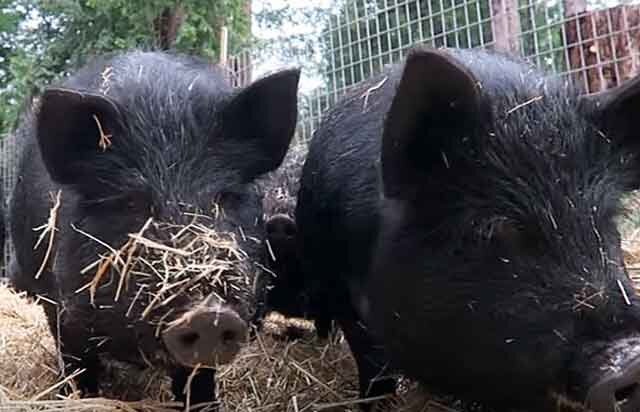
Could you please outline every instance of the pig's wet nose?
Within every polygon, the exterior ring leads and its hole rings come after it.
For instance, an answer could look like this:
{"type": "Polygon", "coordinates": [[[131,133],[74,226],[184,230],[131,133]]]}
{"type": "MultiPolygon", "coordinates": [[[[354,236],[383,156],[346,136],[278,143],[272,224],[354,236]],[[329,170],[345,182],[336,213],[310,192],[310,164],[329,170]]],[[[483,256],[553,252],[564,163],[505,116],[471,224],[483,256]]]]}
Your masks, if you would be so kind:
{"type": "Polygon", "coordinates": [[[206,366],[213,366],[230,362],[237,353],[247,337],[248,329],[246,322],[235,312],[231,310],[212,311],[208,310],[186,316],[182,322],[166,330],[163,335],[164,342],[168,350],[175,359],[183,365],[192,366],[199,364],[206,366]]]}
{"type": "Polygon", "coordinates": [[[594,412],[636,412],[640,411],[640,357],[636,357],[614,372],[609,374],[597,383],[591,387],[587,395],[586,406],[594,412]]]}

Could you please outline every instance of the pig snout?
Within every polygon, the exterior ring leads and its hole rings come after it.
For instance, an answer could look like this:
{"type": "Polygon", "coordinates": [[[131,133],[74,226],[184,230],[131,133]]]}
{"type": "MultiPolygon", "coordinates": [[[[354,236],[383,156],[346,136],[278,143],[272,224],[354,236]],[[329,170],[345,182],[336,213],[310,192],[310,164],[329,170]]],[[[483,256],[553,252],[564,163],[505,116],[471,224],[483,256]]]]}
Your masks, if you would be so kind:
{"type": "Polygon", "coordinates": [[[594,412],[635,412],[640,410],[640,357],[636,357],[623,366],[619,371],[612,372],[590,388],[587,398],[587,406],[594,412]]]}
{"type": "Polygon", "coordinates": [[[246,341],[248,333],[248,325],[234,310],[223,305],[217,305],[213,307],[203,307],[190,310],[170,325],[163,334],[162,338],[169,353],[181,364],[187,366],[194,366],[198,364],[202,366],[214,366],[230,362],[240,349],[241,345],[246,341]]]}
{"type": "Polygon", "coordinates": [[[294,221],[288,216],[283,214],[279,214],[273,216],[267,221],[266,226],[267,233],[270,239],[273,239],[279,241],[284,241],[289,239],[295,236],[296,232],[296,225],[294,221]]]}
{"type": "Polygon", "coordinates": [[[606,365],[598,369],[602,374],[588,390],[585,403],[589,410],[596,412],[635,412],[640,411],[640,346],[629,346],[627,341],[623,350],[618,344],[615,352],[611,351],[612,355],[606,365]]]}

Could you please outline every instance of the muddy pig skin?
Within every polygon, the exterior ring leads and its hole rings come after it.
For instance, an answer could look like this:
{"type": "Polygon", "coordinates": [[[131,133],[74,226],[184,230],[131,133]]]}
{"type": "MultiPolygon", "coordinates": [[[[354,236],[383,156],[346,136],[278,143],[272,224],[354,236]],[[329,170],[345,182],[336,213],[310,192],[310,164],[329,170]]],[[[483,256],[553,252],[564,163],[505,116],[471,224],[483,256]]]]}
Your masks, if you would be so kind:
{"type": "MultiPolygon", "coordinates": [[[[249,330],[263,311],[268,276],[254,265],[262,259],[263,222],[262,193],[255,180],[277,168],[283,160],[294,133],[297,116],[298,69],[278,71],[241,89],[232,89],[221,70],[202,59],[181,54],[133,50],[125,53],[98,57],[60,83],[49,86],[23,116],[17,135],[22,136],[19,175],[10,207],[12,237],[17,252],[10,277],[15,288],[47,298],[44,305],[52,332],[60,338],[63,357],[69,373],[77,368],[87,368],[76,380],[86,396],[95,395],[99,388],[101,361],[105,354],[121,361],[163,367],[172,376],[175,399],[185,401],[184,387],[193,369],[200,366],[191,383],[191,404],[215,401],[214,382],[216,364],[231,361],[245,340],[249,330]],[[211,231],[236,239],[241,260],[218,273],[215,284],[206,282],[207,277],[180,278],[189,285],[170,299],[161,294],[162,284],[150,275],[134,279],[147,279],[144,288],[129,277],[117,301],[114,297],[120,279],[114,264],[103,273],[93,296],[85,286],[97,276],[96,267],[85,269],[110,251],[105,245],[117,250],[149,223],[144,236],[156,244],[164,244],[189,231],[177,229],[194,223],[211,231]],[[59,192],[60,205],[55,216],[55,232],[51,249],[42,272],[35,278],[47,256],[49,235],[34,249],[59,192]],[[157,312],[145,313],[145,305],[156,296],[163,296],[157,312]]],[[[150,261],[149,247],[137,247],[132,259],[136,262],[150,261]]]]}
{"type": "Polygon", "coordinates": [[[640,411],[640,302],[626,273],[615,218],[621,213],[621,195],[637,187],[639,138],[634,120],[640,108],[640,82],[637,78],[603,95],[581,98],[575,89],[559,77],[550,77],[526,64],[486,51],[416,48],[409,53],[405,61],[358,87],[327,113],[312,140],[302,176],[296,214],[303,269],[317,304],[341,325],[359,366],[361,396],[375,396],[396,390],[390,372],[400,371],[433,390],[484,403],[496,410],[553,411],[558,395],[584,404],[596,412],[640,411]]]}

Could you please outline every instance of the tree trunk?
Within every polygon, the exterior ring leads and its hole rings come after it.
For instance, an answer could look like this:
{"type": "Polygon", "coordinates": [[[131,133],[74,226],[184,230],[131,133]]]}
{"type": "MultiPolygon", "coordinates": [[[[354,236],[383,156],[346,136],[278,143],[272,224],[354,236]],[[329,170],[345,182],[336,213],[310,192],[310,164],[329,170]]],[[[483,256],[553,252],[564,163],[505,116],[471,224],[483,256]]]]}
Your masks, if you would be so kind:
{"type": "Polygon", "coordinates": [[[173,48],[174,47],[178,32],[184,20],[185,14],[184,8],[178,3],[174,8],[165,8],[157,18],[155,19],[154,24],[156,35],[156,43],[159,49],[166,50],[173,48]]]}
{"type": "Polygon", "coordinates": [[[251,33],[252,31],[252,0],[245,0],[243,7],[243,10],[248,18],[248,32],[251,33]]]}
{"type": "MultiPolygon", "coordinates": [[[[230,81],[234,87],[242,87],[251,83],[253,75],[253,63],[250,50],[244,50],[228,57],[228,62],[226,62],[230,77],[230,81]]],[[[252,25],[252,16],[251,12],[252,0],[245,0],[243,6],[243,10],[248,20],[248,32],[251,33],[252,25]]]]}

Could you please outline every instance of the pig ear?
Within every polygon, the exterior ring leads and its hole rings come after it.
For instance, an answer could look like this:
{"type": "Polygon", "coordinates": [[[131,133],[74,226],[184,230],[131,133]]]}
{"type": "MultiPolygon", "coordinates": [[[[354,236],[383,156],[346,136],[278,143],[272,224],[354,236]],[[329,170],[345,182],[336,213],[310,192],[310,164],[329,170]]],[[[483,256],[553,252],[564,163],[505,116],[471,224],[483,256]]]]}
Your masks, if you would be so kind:
{"type": "Polygon", "coordinates": [[[110,144],[110,140],[121,118],[117,104],[105,96],[96,94],[61,88],[47,88],[40,100],[40,105],[37,114],[37,137],[44,163],[53,180],[61,184],[67,184],[74,183],[85,175],[87,167],[95,156],[107,149],[110,144]]]}
{"type": "Polygon", "coordinates": [[[223,112],[222,127],[226,137],[241,140],[246,148],[244,159],[244,173],[247,177],[252,178],[275,169],[281,164],[294,134],[297,120],[297,97],[300,69],[291,69],[282,71],[263,78],[246,87],[233,97],[223,112]]]}
{"type": "Polygon", "coordinates": [[[478,83],[472,74],[459,63],[453,56],[437,50],[413,50],[407,57],[402,75],[384,125],[381,160],[384,191],[386,197],[407,197],[420,186],[424,179],[437,167],[445,167],[447,148],[455,146],[457,138],[472,132],[479,114],[479,96],[478,83]]]}
{"type": "Polygon", "coordinates": [[[580,102],[582,110],[595,124],[606,137],[615,144],[622,146],[636,155],[631,166],[636,172],[626,189],[633,190],[640,188],[640,163],[637,158],[640,154],[640,140],[637,129],[637,117],[640,112],[640,75],[619,86],[594,95],[582,97],[580,102]]]}
{"type": "Polygon", "coordinates": [[[640,150],[640,139],[636,138],[637,132],[637,116],[640,111],[640,76],[638,76],[619,86],[594,95],[587,96],[583,96],[580,102],[583,109],[595,122],[610,139],[623,145],[629,145],[636,151],[640,150]]]}

